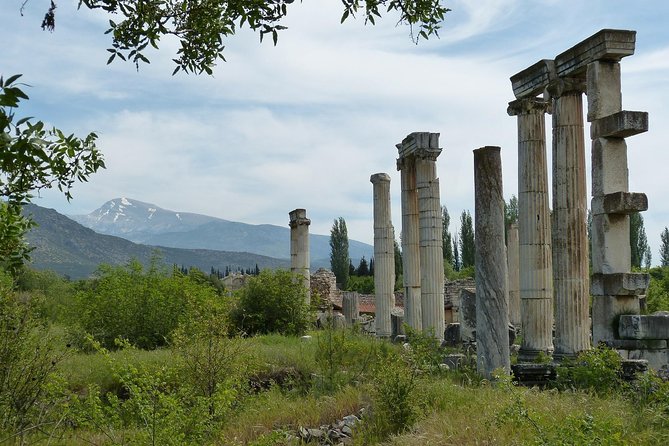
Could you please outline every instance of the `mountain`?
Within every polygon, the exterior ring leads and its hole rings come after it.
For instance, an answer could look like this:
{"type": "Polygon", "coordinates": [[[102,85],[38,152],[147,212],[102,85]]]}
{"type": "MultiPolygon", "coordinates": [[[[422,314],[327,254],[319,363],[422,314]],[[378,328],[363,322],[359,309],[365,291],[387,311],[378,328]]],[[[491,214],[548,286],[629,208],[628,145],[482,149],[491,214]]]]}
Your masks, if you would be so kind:
{"type": "MultiPolygon", "coordinates": [[[[163,209],[155,205],[128,198],[117,198],[107,202],[98,209],[86,215],[72,215],[72,219],[99,233],[117,236],[138,243],[178,248],[199,249],[209,249],[229,251],[242,251],[271,257],[289,259],[290,255],[290,231],[288,227],[265,224],[253,225],[192,213],[176,212],[163,209]]],[[[328,266],[330,253],[329,236],[310,234],[310,254],[312,266],[319,265],[328,266]]],[[[370,259],[373,255],[373,246],[354,240],[349,240],[349,255],[356,266],[362,256],[370,259]]]]}
{"type": "Polygon", "coordinates": [[[101,263],[114,264],[124,264],[134,257],[146,265],[158,251],[166,265],[178,264],[188,267],[195,266],[208,273],[211,267],[223,271],[226,266],[246,268],[254,268],[256,264],[261,268],[290,268],[290,262],[285,259],[278,259],[246,252],[230,252],[205,249],[183,249],[151,246],[135,243],[120,237],[99,234],[88,228],[53,210],[30,204],[24,207],[24,213],[31,215],[39,225],[28,233],[28,243],[36,249],[32,253],[32,266],[38,269],[50,269],[75,279],[87,277],[94,272],[101,263]]]}

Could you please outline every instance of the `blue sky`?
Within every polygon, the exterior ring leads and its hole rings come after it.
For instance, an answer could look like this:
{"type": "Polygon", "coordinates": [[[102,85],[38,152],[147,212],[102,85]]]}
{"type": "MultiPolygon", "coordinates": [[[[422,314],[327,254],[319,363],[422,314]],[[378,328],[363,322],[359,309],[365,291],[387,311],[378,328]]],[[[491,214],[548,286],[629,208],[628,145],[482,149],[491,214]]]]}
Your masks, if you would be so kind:
{"type": "Polygon", "coordinates": [[[623,108],[650,112],[650,132],[628,139],[630,190],[648,194],[650,208],[643,216],[655,264],[659,259],[660,231],[669,224],[668,176],[669,154],[665,146],[669,138],[669,1],[490,0],[445,2],[451,8],[438,38],[414,46],[407,27],[396,27],[392,15],[371,27],[358,20],[340,25],[341,3],[335,0],[306,0],[292,4],[277,47],[245,29],[227,41],[225,57],[212,76],[172,75],[175,42],[164,40],[159,51],[148,54],[152,62],[136,71],[134,65],[120,62],[106,65],[110,43],[105,34],[108,17],[98,11],[76,10],[77,0],[59,0],[55,33],[38,28],[48,0],[29,0],[23,17],[18,13],[23,0],[4,0],[0,13],[0,74],[23,73],[31,99],[21,114],[38,117],[70,133],[98,132],[108,168],[74,189],[71,204],[54,191],[43,192],[36,203],[67,214],[88,213],[109,199],[125,196],[177,211],[201,213],[246,223],[287,225],[289,210],[306,207],[314,233],[328,234],[334,218],[345,217],[351,238],[373,243],[371,173],[384,172],[391,174],[392,213],[398,235],[400,230],[400,192],[395,145],[412,131],[440,132],[443,151],[438,161],[442,202],[449,207],[452,231],[456,231],[461,210],[473,210],[473,150],[484,145],[502,146],[505,197],[517,193],[516,118],[506,116],[507,103],[513,99],[509,77],[540,59],[551,58],[604,27],[637,30],[636,54],[622,61],[623,108]]]}

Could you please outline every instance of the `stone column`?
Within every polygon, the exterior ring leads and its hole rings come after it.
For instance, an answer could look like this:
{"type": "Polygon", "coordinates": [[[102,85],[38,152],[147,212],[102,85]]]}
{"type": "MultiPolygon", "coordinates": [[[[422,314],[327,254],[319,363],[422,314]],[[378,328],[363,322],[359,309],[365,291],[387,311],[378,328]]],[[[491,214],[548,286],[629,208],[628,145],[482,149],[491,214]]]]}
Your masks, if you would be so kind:
{"type": "Polygon", "coordinates": [[[352,326],[356,321],[359,317],[359,294],[355,292],[344,291],[342,297],[342,312],[345,318],[346,322],[348,326],[352,326]]]}
{"type": "Polygon", "coordinates": [[[373,185],[374,231],[374,273],[375,295],[375,316],[376,336],[386,338],[391,337],[391,310],[395,305],[394,291],[395,277],[394,250],[394,230],[392,225],[390,199],[390,176],[385,173],[378,173],[371,176],[370,180],[373,185]]]}
{"type": "Polygon", "coordinates": [[[520,294],[519,256],[519,232],[517,223],[512,223],[507,230],[507,258],[508,280],[509,306],[509,321],[517,329],[521,327],[520,294]]]}
{"type": "Polygon", "coordinates": [[[555,296],[555,355],[556,359],[575,356],[580,352],[590,348],[589,321],[589,278],[587,226],[587,204],[584,127],[582,94],[586,87],[581,80],[559,79],[549,85],[549,91],[553,100],[553,233],[552,241],[553,257],[553,272],[555,296]]]}
{"type": "Polygon", "coordinates": [[[416,153],[416,180],[418,193],[420,245],[421,286],[422,326],[424,332],[433,331],[435,338],[443,340],[445,327],[444,302],[444,279],[442,217],[440,200],[439,181],[436,175],[436,159],[440,152],[426,147],[416,153]]]}
{"type": "MultiPolygon", "coordinates": [[[[620,62],[609,60],[598,60],[589,64],[587,70],[588,104],[588,121],[591,121],[592,157],[592,251],[593,339],[594,343],[604,342],[613,347],[620,347],[619,334],[616,329],[618,316],[622,314],[640,314],[639,294],[644,294],[649,280],[647,274],[631,273],[631,252],[629,234],[629,213],[647,210],[648,204],[646,194],[629,192],[626,137],[647,131],[648,125],[648,114],[643,112],[622,111],[620,62]]],[[[641,343],[637,347],[641,351],[641,343]]]]}
{"type": "Polygon", "coordinates": [[[291,233],[290,251],[291,259],[291,271],[296,277],[300,277],[306,289],[306,303],[310,304],[310,264],[309,241],[309,226],[311,222],[306,216],[306,209],[295,209],[289,213],[291,233]]]}
{"type": "Polygon", "coordinates": [[[520,361],[533,361],[540,353],[549,354],[553,351],[552,337],[553,317],[553,282],[551,248],[551,232],[547,167],[545,124],[544,116],[548,106],[546,102],[533,98],[517,100],[509,103],[508,115],[517,116],[518,132],[518,191],[519,267],[521,320],[523,334],[519,357],[520,361]]]}
{"type": "MultiPolygon", "coordinates": [[[[418,202],[416,187],[415,164],[413,157],[400,157],[396,162],[401,174],[401,190],[402,226],[401,234],[403,273],[403,282],[405,295],[404,300],[405,320],[408,326],[416,330],[422,330],[421,290],[420,286],[421,282],[420,264],[418,202]]],[[[401,150],[401,143],[396,146],[401,150]]]]}
{"type": "Polygon", "coordinates": [[[500,368],[510,371],[509,335],[508,328],[508,304],[506,255],[504,241],[504,206],[500,147],[489,146],[474,150],[475,202],[476,280],[476,330],[477,352],[477,371],[489,379],[493,370],[500,368]]]}

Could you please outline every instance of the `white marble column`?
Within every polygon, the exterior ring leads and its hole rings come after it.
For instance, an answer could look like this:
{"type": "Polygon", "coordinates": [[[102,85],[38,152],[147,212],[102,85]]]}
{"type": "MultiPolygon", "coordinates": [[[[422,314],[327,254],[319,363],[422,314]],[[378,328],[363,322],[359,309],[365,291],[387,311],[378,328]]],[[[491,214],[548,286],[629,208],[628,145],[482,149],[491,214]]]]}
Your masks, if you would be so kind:
{"type": "Polygon", "coordinates": [[[517,329],[521,327],[520,294],[519,256],[519,232],[517,223],[512,223],[507,229],[507,258],[508,280],[509,306],[509,322],[517,329]]]}
{"type": "Polygon", "coordinates": [[[555,293],[555,347],[554,356],[558,359],[565,357],[574,357],[580,352],[590,348],[589,305],[590,286],[589,279],[587,225],[587,203],[583,103],[582,96],[585,86],[581,80],[559,79],[549,86],[553,110],[553,229],[552,236],[554,289],[555,293]]]}
{"type": "Polygon", "coordinates": [[[432,331],[437,339],[443,340],[445,327],[444,310],[444,274],[443,253],[442,220],[439,185],[439,180],[436,174],[436,159],[441,150],[436,150],[432,147],[416,151],[416,180],[418,193],[420,244],[421,285],[422,325],[424,332],[432,331]]]}
{"type": "Polygon", "coordinates": [[[375,316],[376,336],[386,338],[391,337],[391,310],[395,304],[394,293],[395,275],[394,252],[394,230],[392,225],[390,199],[390,176],[385,173],[378,173],[371,176],[370,180],[373,185],[374,231],[374,274],[375,296],[375,316]]]}
{"type": "Polygon", "coordinates": [[[494,370],[500,368],[510,372],[509,332],[506,252],[504,241],[504,206],[502,178],[501,156],[499,147],[487,146],[474,151],[475,203],[476,281],[476,321],[477,371],[489,380],[494,370]]]}
{"type": "Polygon", "coordinates": [[[533,361],[540,353],[549,354],[553,351],[552,335],[553,319],[553,284],[551,246],[551,230],[547,168],[545,125],[545,113],[548,107],[546,102],[538,99],[518,99],[509,104],[508,113],[513,116],[517,116],[518,134],[518,195],[519,213],[518,217],[519,239],[519,269],[522,341],[518,360],[525,361],[533,361]]]}
{"type": "Polygon", "coordinates": [[[295,209],[289,213],[291,233],[290,247],[291,263],[291,272],[297,277],[301,279],[306,289],[306,303],[310,304],[310,269],[309,236],[309,226],[311,222],[306,216],[306,209],[295,209]]]}
{"type": "MultiPolygon", "coordinates": [[[[413,157],[400,157],[396,162],[401,175],[401,192],[402,226],[401,237],[403,272],[405,323],[415,330],[422,330],[421,289],[420,257],[419,240],[418,200],[416,186],[415,161],[413,157]]],[[[397,144],[399,149],[401,144],[397,144]]]]}

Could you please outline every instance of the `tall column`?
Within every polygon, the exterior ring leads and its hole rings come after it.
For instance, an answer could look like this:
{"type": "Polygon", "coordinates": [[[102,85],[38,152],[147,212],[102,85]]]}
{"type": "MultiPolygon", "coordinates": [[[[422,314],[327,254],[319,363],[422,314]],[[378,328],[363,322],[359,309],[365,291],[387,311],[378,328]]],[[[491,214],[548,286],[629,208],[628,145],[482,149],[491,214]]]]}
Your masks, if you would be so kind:
{"type": "Polygon", "coordinates": [[[629,234],[630,228],[629,213],[647,210],[648,204],[646,194],[629,192],[627,152],[625,137],[648,131],[648,114],[643,112],[622,111],[620,62],[609,60],[597,60],[589,64],[587,70],[588,104],[588,121],[591,121],[592,155],[592,246],[593,343],[605,342],[615,348],[618,342],[618,316],[622,314],[640,314],[639,294],[645,293],[649,279],[647,274],[631,273],[631,252],[629,234]]]}
{"type": "Polygon", "coordinates": [[[306,303],[310,304],[310,264],[309,241],[309,226],[311,222],[306,216],[306,209],[295,209],[289,213],[290,220],[291,236],[290,250],[291,260],[291,272],[297,277],[301,278],[303,284],[306,289],[306,303]]]}
{"type": "Polygon", "coordinates": [[[507,254],[508,285],[509,303],[509,321],[516,329],[521,327],[520,294],[519,256],[519,232],[517,223],[512,223],[507,229],[507,246],[506,250],[507,254]]]}
{"type": "MultiPolygon", "coordinates": [[[[401,236],[403,272],[405,322],[412,328],[416,330],[422,330],[421,290],[420,285],[421,281],[420,264],[418,204],[416,187],[415,164],[413,157],[400,157],[396,162],[401,175],[401,192],[402,226],[401,236]]],[[[399,150],[402,144],[397,144],[399,150]]]]}
{"type": "Polygon", "coordinates": [[[394,230],[392,225],[390,199],[390,176],[385,173],[378,173],[371,176],[370,180],[373,185],[374,231],[374,273],[375,295],[375,316],[376,336],[386,338],[391,337],[391,309],[395,306],[394,297],[395,271],[394,258],[394,230]]]}
{"type": "Polygon", "coordinates": [[[554,354],[555,358],[574,357],[580,352],[590,348],[588,315],[589,309],[589,281],[587,225],[587,203],[584,128],[582,94],[585,88],[583,81],[568,79],[558,79],[548,87],[553,101],[553,235],[552,239],[555,300],[556,329],[554,354]]]}
{"type": "Polygon", "coordinates": [[[504,242],[504,206],[500,147],[488,147],[474,150],[475,202],[476,282],[476,330],[477,352],[477,371],[489,379],[493,370],[500,368],[510,371],[510,363],[508,323],[508,304],[506,254],[504,242]]]}
{"type": "Polygon", "coordinates": [[[445,327],[444,310],[444,275],[443,252],[442,217],[440,200],[439,181],[436,175],[436,159],[441,151],[440,149],[434,150],[434,147],[426,147],[416,152],[416,180],[418,193],[420,244],[421,284],[422,325],[424,333],[433,330],[435,338],[443,340],[445,327]]]}
{"type": "Polygon", "coordinates": [[[532,98],[517,100],[509,103],[508,115],[517,116],[518,134],[518,196],[519,260],[521,323],[523,334],[519,357],[520,361],[533,361],[540,353],[549,354],[553,351],[552,335],[553,319],[553,279],[551,249],[551,232],[546,151],[545,122],[544,116],[548,106],[545,101],[532,98]]]}

